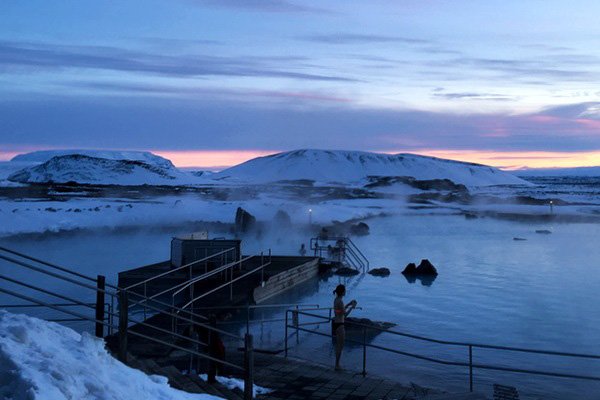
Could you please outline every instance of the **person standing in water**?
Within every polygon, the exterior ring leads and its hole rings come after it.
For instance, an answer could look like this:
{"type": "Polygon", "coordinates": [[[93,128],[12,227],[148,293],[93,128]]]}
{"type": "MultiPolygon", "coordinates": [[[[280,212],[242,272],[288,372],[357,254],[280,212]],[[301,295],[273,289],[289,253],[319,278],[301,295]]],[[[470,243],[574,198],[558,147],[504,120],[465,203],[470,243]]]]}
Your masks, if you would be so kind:
{"type": "Polygon", "coordinates": [[[341,354],[344,346],[345,336],[345,330],[344,325],[345,319],[356,306],[357,304],[356,299],[345,305],[344,306],[343,297],[346,293],[346,289],[344,285],[340,284],[336,288],[333,293],[336,295],[333,306],[334,316],[332,323],[332,330],[333,334],[336,338],[335,349],[336,357],[335,370],[341,370],[340,361],[341,354]]]}

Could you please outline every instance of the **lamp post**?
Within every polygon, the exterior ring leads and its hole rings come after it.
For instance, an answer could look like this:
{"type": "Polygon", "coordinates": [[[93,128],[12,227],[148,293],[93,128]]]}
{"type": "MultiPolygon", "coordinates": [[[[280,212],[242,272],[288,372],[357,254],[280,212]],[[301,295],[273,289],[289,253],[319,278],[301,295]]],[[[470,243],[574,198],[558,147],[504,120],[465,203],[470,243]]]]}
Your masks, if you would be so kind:
{"type": "Polygon", "coordinates": [[[551,199],[549,203],[550,207],[550,213],[553,214],[553,202],[551,199]]]}
{"type": "Polygon", "coordinates": [[[309,215],[308,214],[309,218],[309,226],[312,226],[312,209],[309,209],[308,211],[309,215]]]}

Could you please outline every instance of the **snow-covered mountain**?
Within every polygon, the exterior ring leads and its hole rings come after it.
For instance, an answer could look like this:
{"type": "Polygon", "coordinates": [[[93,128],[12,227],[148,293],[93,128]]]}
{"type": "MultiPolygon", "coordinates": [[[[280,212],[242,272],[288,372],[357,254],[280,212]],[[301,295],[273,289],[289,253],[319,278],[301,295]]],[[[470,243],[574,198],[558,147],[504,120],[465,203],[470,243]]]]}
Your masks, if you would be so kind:
{"type": "Polygon", "coordinates": [[[58,183],[75,182],[85,184],[141,185],[145,184],[152,185],[176,185],[189,183],[195,178],[179,170],[167,159],[147,153],[143,155],[147,161],[103,158],[77,154],[72,154],[55,156],[40,164],[17,171],[8,177],[8,181],[24,183],[40,183],[53,182],[58,183]]]}
{"type": "Polygon", "coordinates": [[[525,185],[529,183],[507,172],[488,166],[412,154],[384,154],[354,151],[296,150],[253,159],[241,164],[212,175],[212,179],[230,182],[247,182],[262,183],[293,180],[311,180],[324,183],[354,184],[365,180],[366,176],[409,176],[420,180],[433,179],[448,179],[456,183],[472,186],[507,185],[525,185]]]}
{"type": "Polygon", "coordinates": [[[43,163],[57,156],[73,155],[75,154],[111,160],[126,160],[141,161],[153,165],[169,168],[173,166],[169,160],[149,152],[139,151],[123,151],[101,150],[90,150],[68,149],[62,150],[45,150],[32,152],[18,155],[12,158],[10,162],[43,163]]]}

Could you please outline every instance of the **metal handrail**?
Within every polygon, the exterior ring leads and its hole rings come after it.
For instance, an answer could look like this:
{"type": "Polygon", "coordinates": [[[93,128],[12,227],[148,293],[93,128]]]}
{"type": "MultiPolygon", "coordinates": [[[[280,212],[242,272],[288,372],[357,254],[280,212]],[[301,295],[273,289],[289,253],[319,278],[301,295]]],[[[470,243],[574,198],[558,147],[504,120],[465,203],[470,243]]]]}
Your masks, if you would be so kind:
{"type": "Polygon", "coordinates": [[[232,284],[237,281],[251,274],[263,269],[267,266],[271,264],[270,260],[269,262],[263,264],[258,267],[227,282],[200,295],[191,300],[180,308],[185,309],[196,301],[225,287],[232,284]]]}
{"type": "MultiPolygon", "coordinates": [[[[506,346],[493,345],[477,343],[450,341],[432,338],[398,331],[390,329],[385,329],[380,327],[368,325],[352,321],[346,321],[346,323],[396,335],[434,343],[447,345],[460,346],[464,347],[469,346],[476,348],[502,350],[520,352],[535,353],[539,354],[585,358],[600,359],[600,355],[594,355],[579,353],[560,352],[549,350],[540,350],[523,348],[506,346]]],[[[298,311],[304,315],[325,319],[330,319],[324,316],[305,312],[308,311],[315,311],[303,309],[304,310],[298,311]]],[[[314,310],[325,310],[328,308],[318,308],[314,310]]],[[[295,312],[297,310],[287,310],[295,312]]]]}
{"type": "MultiPolygon", "coordinates": [[[[89,289],[102,296],[98,295],[97,299],[101,299],[106,294],[112,298],[119,297],[120,311],[114,314],[111,303],[108,310],[109,322],[105,322],[104,318],[105,312],[98,311],[99,304],[105,304],[97,300],[95,307],[90,304],[1,274],[0,279],[71,302],[61,306],[43,301],[8,289],[0,287],[0,292],[25,300],[39,306],[50,308],[78,318],[60,320],[63,321],[88,320],[96,323],[96,335],[103,335],[101,327],[108,327],[111,332],[114,328],[119,330],[119,359],[126,360],[126,337],[128,333],[187,352],[190,356],[194,355],[238,369],[245,372],[244,395],[245,400],[252,398],[253,366],[253,343],[252,336],[247,334],[244,338],[245,360],[243,367],[228,362],[169,342],[128,329],[129,322],[164,333],[172,337],[187,340],[193,344],[205,346],[205,343],[195,339],[148,323],[135,321],[129,317],[128,295],[132,294],[142,298],[145,306],[171,316],[179,320],[187,321],[194,325],[201,326],[212,332],[217,332],[238,339],[242,339],[242,337],[217,328],[213,326],[201,323],[147,304],[148,298],[113,285],[106,285],[104,278],[94,279],[62,267],[33,258],[14,251],[8,250],[8,252],[23,258],[75,276],[96,282],[97,287],[23,261],[2,255],[0,258],[18,266],[22,267],[89,289]],[[76,305],[96,309],[96,317],[93,318],[67,308],[76,305]],[[118,326],[111,324],[113,315],[120,319],[118,326]],[[117,291],[106,290],[106,286],[113,288],[117,291]]],[[[186,310],[180,309],[184,311],[193,318],[194,314],[186,310]]],[[[135,304],[142,304],[141,302],[131,301],[135,304]]]]}
{"type": "Polygon", "coordinates": [[[0,246],[0,250],[13,254],[18,256],[56,269],[90,281],[96,282],[96,279],[94,278],[66,268],[32,257],[4,247],[0,246]]]}
{"type": "Polygon", "coordinates": [[[233,247],[214,254],[213,254],[202,259],[197,260],[182,266],[164,272],[149,278],[143,281],[136,283],[124,288],[126,290],[130,290],[133,288],[143,284],[146,284],[151,281],[162,277],[185,268],[187,268],[199,263],[206,261],[214,257],[227,253],[231,251],[235,251],[237,248],[233,247]]]}
{"type": "MultiPolygon", "coordinates": [[[[242,338],[225,331],[222,331],[203,323],[182,317],[179,312],[184,312],[193,317],[197,317],[206,321],[207,318],[201,315],[191,313],[190,311],[161,302],[155,300],[151,300],[167,306],[177,312],[176,314],[167,311],[156,307],[151,306],[141,302],[131,301],[131,303],[138,305],[143,305],[148,308],[152,309],[166,315],[181,319],[187,322],[190,322],[195,325],[227,335],[231,335],[239,339],[242,338]]],[[[101,289],[91,285],[66,277],[60,275],[53,272],[47,271],[35,266],[30,265],[21,261],[0,255],[0,259],[4,259],[13,263],[53,277],[98,292],[104,293],[114,298],[118,298],[118,293],[109,291],[105,289],[101,289]]],[[[120,291],[135,295],[143,298],[143,296],[134,292],[130,292],[116,287],[120,291]]],[[[141,300],[145,301],[146,299],[141,300]]]]}
{"type": "Polygon", "coordinates": [[[324,238],[319,237],[311,238],[310,243],[310,248],[315,251],[315,256],[317,251],[322,255],[323,250],[327,250],[329,246],[323,246],[319,244],[319,241],[324,242],[336,242],[343,241],[345,245],[344,250],[344,259],[348,262],[356,269],[368,270],[370,268],[370,264],[367,258],[351,239],[348,237],[333,236],[324,238]]]}
{"type": "MultiPolygon", "coordinates": [[[[221,266],[217,268],[199,276],[191,280],[184,282],[184,286],[180,288],[171,295],[174,297],[192,285],[211,276],[215,275],[228,269],[233,268],[238,264],[240,264],[256,256],[248,256],[241,259],[221,266]]],[[[170,290],[168,290],[162,293],[164,294],[170,290]]],[[[173,288],[169,289],[172,290],[173,288]]]]}
{"type": "MultiPolygon", "coordinates": [[[[345,323],[363,328],[363,342],[349,338],[345,340],[363,345],[363,375],[366,375],[366,348],[369,347],[440,364],[447,365],[469,367],[469,381],[470,391],[473,391],[473,369],[481,369],[528,374],[544,376],[600,381],[600,377],[585,375],[571,374],[520,368],[511,368],[494,365],[473,363],[473,349],[477,348],[529,353],[555,356],[590,359],[600,359],[600,355],[554,351],[505,346],[442,340],[427,337],[373,326],[347,320],[345,323]],[[369,329],[438,344],[467,347],[469,352],[469,362],[449,361],[399,350],[366,342],[366,329],[369,329]]],[[[319,318],[329,321],[331,317],[305,312],[308,310],[291,310],[287,309],[285,319],[285,353],[287,357],[288,347],[288,328],[327,337],[333,338],[334,336],[326,333],[302,328],[303,324],[288,325],[288,313],[292,313],[319,318]]]]}

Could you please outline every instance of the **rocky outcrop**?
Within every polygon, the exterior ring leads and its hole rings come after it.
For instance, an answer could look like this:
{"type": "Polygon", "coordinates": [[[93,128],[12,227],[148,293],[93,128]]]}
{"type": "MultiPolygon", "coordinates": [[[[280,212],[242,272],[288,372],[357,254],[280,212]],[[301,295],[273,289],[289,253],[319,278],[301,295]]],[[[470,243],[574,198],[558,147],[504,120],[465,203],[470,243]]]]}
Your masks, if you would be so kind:
{"type": "Polygon", "coordinates": [[[235,226],[236,232],[242,232],[242,233],[250,231],[256,224],[256,218],[248,212],[242,208],[238,207],[236,212],[235,221],[235,226]]]}
{"type": "Polygon", "coordinates": [[[402,273],[406,276],[437,276],[438,274],[437,269],[431,263],[428,259],[422,259],[419,265],[417,267],[414,263],[410,263],[407,265],[402,273]]]}
{"type": "Polygon", "coordinates": [[[273,219],[273,222],[277,228],[287,228],[291,227],[292,223],[290,215],[285,211],[281,210],[278,210],[273,219]]]}
{"type": "Polygon", "coordinates": [[[391,272],[390,271],[388,268],[382,267],[381,268],[377,268],[369,270],[368,273],[371,275],[376,276],[385,277],[389,276],[391,272]]]}
{"type": "Polygon", "coordinates": [[[410,276],[416,275],[416,271],[417,267],[415,263],[409,263],[405,268],[402,273],[402,274],[410,276]]]}
{"type": "Polygon", "coordinates": [[[350,227],[350,234],[356,236],[364,236],[369,235],[370,231],[370,229],[368,225],[364,222],[360,222],[356,224],[352,224],[350,227]]]}

